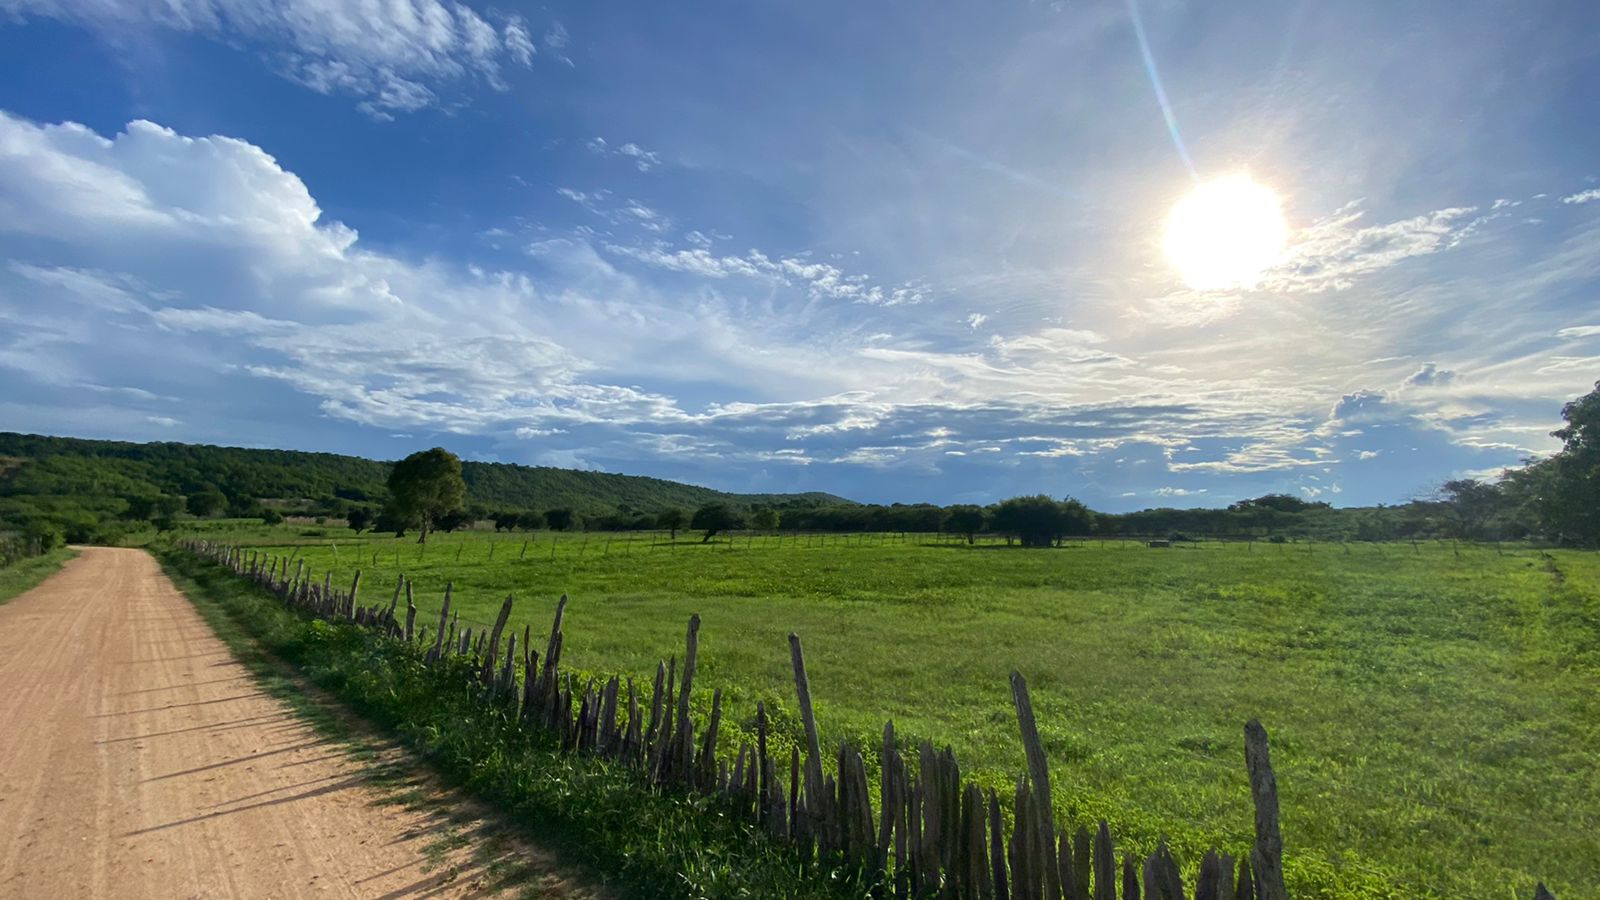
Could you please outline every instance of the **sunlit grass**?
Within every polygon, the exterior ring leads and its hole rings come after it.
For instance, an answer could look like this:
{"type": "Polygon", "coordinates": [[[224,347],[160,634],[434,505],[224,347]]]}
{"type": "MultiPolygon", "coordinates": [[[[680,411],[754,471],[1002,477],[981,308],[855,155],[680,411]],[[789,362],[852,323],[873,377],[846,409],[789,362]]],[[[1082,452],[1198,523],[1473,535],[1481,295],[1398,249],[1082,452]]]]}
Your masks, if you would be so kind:
{"type": "Polygon", "coordinates": [[[1059,811],[1082,822],[1104,816],[1129,843],[1148,845],[1164,834],[1189,860],[1214,842],[1237,850],[1249,844],[1252,820],[1241,756],[1241,725],[1258,716],[1271,731],[1283,800],[1291,886],[1297,896],[1529,896],[1537,878],[1565,897],[1600,893],[1600,783],[1593,764],[1600,739],[1600,562],[1593,553],[1448,545],[1192,545],[1164,551],[1113,543],[1047,551],[902,543],[894,536],[820,540],[793,537],[661,545],[655,536],[535,535],[522,559],[523,535],[441,535],[428,545],[330,530],[325,537],[284,529],[236,533],[235,539],[302,558],[346,585],[360,554],[365,597],[388,597],[399,571],[413,579],[426,623],[451,579],[464,617],[486,624],[507,592],[519,600],[512,622],[545,631],[557,595],[570,593],[564,664],[648,680],[658,659],[680,652],[685,619],[703,615],[699,684],[723,687],[735,722],[749,719],[757,698],[794,708],[784,637],[791,630],[804,637],[824,740],[848,738],[871,748],[891,716],[899,732],[951,744],[965,767],[1001,787],[1024,767],[1005,682],[1012,667],[1028,675],[1054,770],[1059,811]]]}
{"type": "Polygon", "coordinates": [[[41,555],[21,560],[7,566],[0,566],[0,603],[4,603],[33,588],[75,556],[76,552],[68,548],[58,548],[41,555]]]}

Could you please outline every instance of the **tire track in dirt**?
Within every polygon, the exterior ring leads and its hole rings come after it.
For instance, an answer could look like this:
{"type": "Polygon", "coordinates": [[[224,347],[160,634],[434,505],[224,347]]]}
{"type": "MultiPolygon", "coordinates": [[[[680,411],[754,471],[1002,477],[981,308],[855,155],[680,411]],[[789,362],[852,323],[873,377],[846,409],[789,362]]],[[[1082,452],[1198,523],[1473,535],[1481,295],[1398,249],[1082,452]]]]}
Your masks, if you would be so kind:
{"type": "Polygon", "coordinates": [[[284,702],[261,690],[147,554],[139,550],[89,548],[35,589],[0,607],[0,896],[149,898],[456,897],[497,895],[497,878],[512,869],[523,877],[515,890],[552,898],[596,895],[562,877],[549,857],[509,839],[456,804],[436,803],[407,807],[374,783],[380,766],[357,759],[347,745],[326,740],[298,718],[284,702]]]}

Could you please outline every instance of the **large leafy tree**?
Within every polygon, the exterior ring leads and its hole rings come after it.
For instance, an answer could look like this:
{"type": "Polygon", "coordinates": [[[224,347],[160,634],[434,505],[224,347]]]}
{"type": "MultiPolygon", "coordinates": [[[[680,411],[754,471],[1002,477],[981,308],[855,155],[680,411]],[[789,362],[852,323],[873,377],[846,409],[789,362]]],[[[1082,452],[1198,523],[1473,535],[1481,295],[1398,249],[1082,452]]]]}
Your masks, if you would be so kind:
{"type": "Polygon", "coordinates": [[[1566,425],[1551,434],[1563,441],[1563,448],[1551,457],[1508,471],[1497,485],[1484,485],[1467,480],[1446,483],[1445,497],[1447,511],[1458,516],[1464,512],[1480,521],[1492,516],[1505,523],[1512,534],[1533,530],[1564,543],[1600,545],[1600,381],[1595,390],[1566,404],[1561,411],[1566,425]]]}
{"type": "Polygon", "coordinates": [[[209,487],[190,494],[186,497],[186,504],[189,512],[198,517],[208,517],[223,511],[227,506],[228,498],[219,490],[214,487],[209,487]]]}
{"type": "Polygon", "coordinates": [[[1011,498],[1000,503],[993,511],[992,526],[994,530],[1015,536],[1024,547],[1036,548],[1049,547],[1058,539],[1071,534],[1087,534],[1092,526],[1092,514],[1082,503],[1069,498],[1058,502],[1044,494],[1011,498]]]}
{"type": "Polygon", "coordinates": [[[673,507],[664,510],[659,513],[656,521],[657,527],[669,529],[672,541],[676,539],[677,532],[689,524],[690,516],[684,509],[673,507]]]}
{"type": "Polygon", "coordinates": [[[696,510],[690,524],[691,528],[705,530],[702,543],[709,542],[718,532],[742,528],[746,524],[742,513],[726,503],[715,502],[706,504],[696,510]]]}
{"type": "Polygon", "coordinates": [[[1544,476],[1547,509],[1545,518],[1556,532],[1567,539],[1600,544],[1600,381],[1593,391],[1565,405],[1561,412],[1566,425],[1552,434],[1563,441],[1563,449],[1541,466],[1550,469],[1544,476]]]}
{"type": "Polygon", "coordinates": [[[1481,538],[1490,519],[1500,510],[1502,503],[1500,489],[1495,485],[1471,479],[1455,479],[1444,482],[1439,492],[1439,503],[1447,526],[1454,536],[1468,540],[1481,538]]]}
{"type": "Polygon", "coordinates": [[[415,522],[420,532],[419,543],[425,543],[429,532],[439,520],[457,511],[462,507],[466,491],[460,458],[444,449],[436,448],[415,453],[396,463],[388,479],[388,486],[391,494],[390,507],[396,518],[415,522]]]}
{"type": "Polygon", "coordinates": [[[945,522],[945,529],[951,533],[964,535],[969,545],[974,542],[975,535],[983,529],[986,519],[985,511],[979,506],[967,504],[950,507],[945,522]]]}

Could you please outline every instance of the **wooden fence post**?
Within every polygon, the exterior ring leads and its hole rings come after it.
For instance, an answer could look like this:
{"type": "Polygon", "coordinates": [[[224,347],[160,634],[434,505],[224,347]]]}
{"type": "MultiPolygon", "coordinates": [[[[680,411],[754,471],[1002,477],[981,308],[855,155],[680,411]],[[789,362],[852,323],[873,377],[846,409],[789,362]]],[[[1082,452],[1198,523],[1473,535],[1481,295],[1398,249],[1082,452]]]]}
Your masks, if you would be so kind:
{"type": "Polygon", "coordinates": [[[355,615],[355,611],[357,604],[358,593],[362,575],[361,569],[357,568],[354,574],[348,596],[347,603],[348,616],[353,619],[355,615]]]}
{"type": "MultiPolygon", "coordinates": [[[[1025,680],[1019,672],[1013,671],[1010,676],[1014,701],[1025,751],[1034,800],[1033,806],[1037,820],[1035,827],[1044,848],[1055,846],[1052,799],[1047,760],[1044,754],[1025,680]]],[[[1047,898],[1059,897],[1061,890],[1058,873],[1054,867],[1044,866],[1044,884],[1047,898]]]]}
{"type": "Polygon", "coordinates": [[[447,625],[451,606],[453,581],[447,583],[434,645],[428,656],[430,661],[438,659],[442,655],[447,625]]]}
{"type": "Polygon", "coordinates": [[[1255,808],[1255,842],[1251,852],[1251,861],[1259,900],[1287,900],[1282,867],[1282,845],[1276,780],[1270,764],[1267,732],[1258,720],[1251,719],[1245,726],[1245,754],[1251,790],[1255,808]]]}
{"type": "Polygon", "coordinates": [[[792,632],[789,636],[792,662],[807,744],[807,758],[805,762],[805,774],[808,810],[814,818],[823,810],[824,801],[820,798],[823,780],[821,761],[820,743],[816,724],[800,638],[792,632]]]}
{"type": "Polygon", "coordinates": [[[692,614],[688,622],[686,638],[686,650],[680,690],[677,699],[676,721],[672,736],[669,770],[677,777],[683,777],[689,774],[692,766],[693,745],[692,724],[690,717],[690,698],[697,662],[698,633],[701,622],[699,614],[692,614]]]}

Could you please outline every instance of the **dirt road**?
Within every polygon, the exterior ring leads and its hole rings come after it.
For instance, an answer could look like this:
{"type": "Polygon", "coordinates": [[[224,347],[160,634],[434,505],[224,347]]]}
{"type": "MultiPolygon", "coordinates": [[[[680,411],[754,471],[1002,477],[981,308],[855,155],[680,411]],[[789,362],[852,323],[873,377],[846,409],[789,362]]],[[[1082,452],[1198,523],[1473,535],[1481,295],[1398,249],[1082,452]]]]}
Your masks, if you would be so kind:
{"type": "MultiPolygon", "coordinates": [[[[511,862],[528,863],[526,848],[468,851],[461,844],[483,847],[483,823],[392,803],[371,781],[371,763],[358,762],[346,746],[325,741],[256,685],[149,556],[140,550],[90,548],[34,590],[0,607],[0,898],[347,897],[375,898],[479,896],[491,892],[487,875],[511,862]]],[[[550,897],[579,893],[536,864],[533,884],[550,897]]]]}

